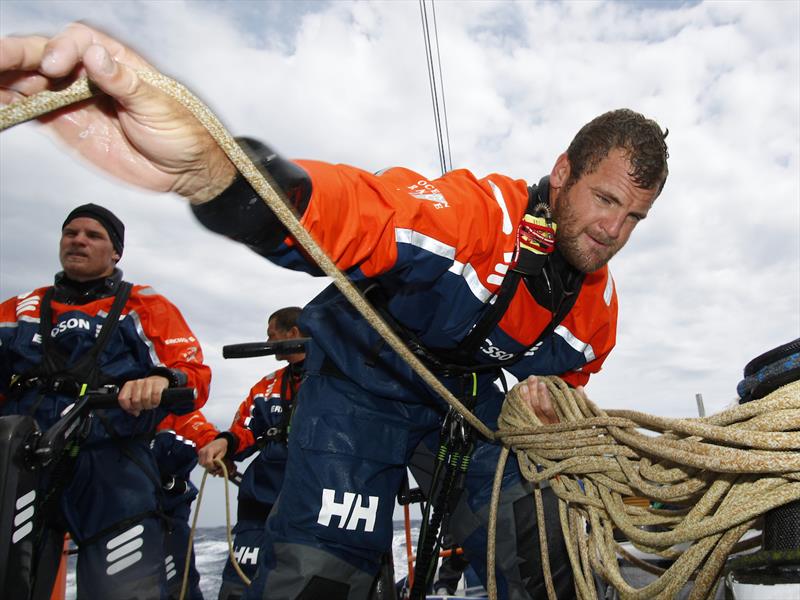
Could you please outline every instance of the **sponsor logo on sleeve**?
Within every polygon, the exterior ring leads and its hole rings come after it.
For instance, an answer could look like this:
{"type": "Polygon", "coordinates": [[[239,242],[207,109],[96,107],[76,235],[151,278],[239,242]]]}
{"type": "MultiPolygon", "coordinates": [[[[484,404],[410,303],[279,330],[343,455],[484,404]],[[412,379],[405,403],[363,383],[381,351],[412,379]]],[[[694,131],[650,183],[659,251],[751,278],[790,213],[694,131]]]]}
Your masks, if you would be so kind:
{"type": "Polygon", "coordinates": [[[189,337],[183,337],[169,338],[164,341],[165,345],[171,345],[181,343],[195,343],[197,339],[190,335],[189,337]]]}

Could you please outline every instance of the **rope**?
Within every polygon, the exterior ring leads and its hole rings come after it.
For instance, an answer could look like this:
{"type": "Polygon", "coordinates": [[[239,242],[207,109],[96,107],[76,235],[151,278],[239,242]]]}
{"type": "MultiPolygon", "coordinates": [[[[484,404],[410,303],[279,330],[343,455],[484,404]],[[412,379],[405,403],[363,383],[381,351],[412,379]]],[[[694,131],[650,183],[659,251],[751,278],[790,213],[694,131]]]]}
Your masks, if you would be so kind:
{"type": "MultiPolygon", "coordinates": [[[[579,599],[596,598],[591,571],[597,572],[627,599],[673,598],[690,579],[695,579],[690,599],[704,598],[713,594],[728,555],[738,550],[735,545],[761,514],[800,498],[800,386],[800,381],[782,387],[766,397],[702,419],[670,419],[627,410],[604,410],[554,376],[545,379],[561,423],[543,426],[515,389],[508,394],[499,419],[498,440],[515,450],[523,477],[534,483],[539,524],[543,524],[539,484],[547,479],[559,500],[560,519],[579,599]],[[675,561],[657,579],[640,590],[632,587],[621,576],[616,555],[625,553],[614,540],[614,529],[620,530],[639,550],[675,561]],[[658,509],[624,504],[624,497],[643,496],[668,503],[670,508],[658,509]]],[[[494,575],[494,527],[490,527],[488,565],[490,597],[496,598],[494,575]]],[[[490,525],[496,516],[501,477],[497,475],[493,491],[490,525]]],[[[501,474],[509,452],[505,448],[497,464],[501,474]]],[[[546,539],[540,535],[542,558],[548,557],[546,539]]],[[[548,598],[556,598],[548,583],[548,598]]]]}
{"type": "MultiPolygon", "coordinates": [[[[800,429],[800,381],[783,387],[763,399],[703,419],[667,419],[633,411],[602,410],[555,377],[546,379],[561,422],[544,427],[513,389],[503,407],[496,439],[515,450],[523,476],[537,485],[547,479],[558,497],[560,518],[579,599],[595,598],[592,569],[613,585],[625,599],[671,598],[691,577],[696,581],[690,599],[712,595],[728,553],[762,513],[800,498],[800,433],[790,431],[800,429]],[[632,588],[621,576],[615,555],[621,550],[612,537],[615,526],[640,549],[675,561],[652,583],[641,589],[632,588]],[[625,505],[624,496],[645,496],[678,507],[663,510],[625,505]],[[641,428],[660,433],[657,437],[640,433],[641,428]],[[677,544],[692,543],[687,550],[677,544]]],[[[487,439],[494,440],[496,435],[470,412],[441,384],[385,323],[300,224],[294,213],[208,109],[183,86],[158,73],[139,71],[139,77],[184,105],[204,126],[285,227],[366,320],[407,363],[438,394],[487,439]]],[[[0,108],[0,131],[90,97],[97,92],[86,79],[80,79],[61,92],[44,92],[0,108]]],[[[488,567],[490,597],[496,598],[494,540],[501,475],[508,453],[504,447],[498,464],[491,509],[488,567]]],[[[548,598],[556,598],[547,562],[546,535],[539,527],[548,598]]],[[[541,493],[534,493],[540,526],[544,521],[541,493]]],[[[198,495],[198,508],[205,483],[205,475],[198,495]]],[[[192,528],[192,540],[197,519],[196,510],[192,528]]],[[[229,531],[229,552],[233,552],[229,531]]]]}
{"type": "MultiPolygon", "coordinates": [[[[229,556],[230,561],[234,569],[246,586],[250,585],[251,581],[241,569],[235,557],[231,529],[228,472],[225,463],[219,459],[215,459],[214,463],[221,467],[224,479],[226,528],[229,556]]],[[[203,475],[195,505],[194,514],[189,536],[180,595],[178,600],[184,600],[187,589],[187,585],[191,562],[191,556],[193,549],[193,542],[205,485],[209,472],[206,470],[203,475]]]]}
{"type": "MultiPolygon", "coordinates": [[[[325,274],[331,278],[339,290],[361,315],[389,345],[433,391],[462,414],[469,423],[489,440],[494,438],[493,432],[482,422],[464,407],[461,403],[406,346],[396,333],[388,326],[355,286],[338,268],[300,223],[289,204],[269,179],[269,175],[260,171],[210,110],[184,86],[160,73],[142,70],[137,72],[139,79],[163,92],[184,106],[205,127],[216,142],[303,249],[308,253],[325,274]]],[[[91,97],[99,92],[83,77],[60,92],[45,91],[0,108],[0,131],[19,123],[37,118],[43,115],[91,97]]]]}

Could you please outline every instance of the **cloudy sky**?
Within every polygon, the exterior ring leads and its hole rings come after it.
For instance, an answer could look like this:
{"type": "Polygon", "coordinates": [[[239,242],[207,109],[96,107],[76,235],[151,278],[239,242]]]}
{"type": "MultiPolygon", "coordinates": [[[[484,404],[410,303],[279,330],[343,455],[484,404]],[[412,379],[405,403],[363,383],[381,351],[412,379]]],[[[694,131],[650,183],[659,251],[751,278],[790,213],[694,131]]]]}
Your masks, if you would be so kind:
{"type": "MultiPolygon", "coordinates": [[[[674,417],[696,415],[695,394],[702,392],[708,413],[732,403],[744,363],[766,350],[800,336],[800,2],[792,1],[750,2],[437,2],[436,13],[453,163],[481,176],[496,171],[534,182],[547,172],[582,124],[608,109],[628,106],[669,128],[670,178],[660,199],[612,265],[620,300],[619,346],[587,388],[591,397],[606,408],[630,408],[674,417]]],[[[51,33],[80,18],[126,41],[166,73],[182,81],[206,101],[235,135],[249,135],[266,141],[286,156],[349,163],[371,170],[402,164],[435,178],[439,169],[418,2],[332,2],[178,1],[53,2],[4,0],[0,5],[0,34],[51,33]]],[[[206,416],[223,428],[253,383],[277,364],[270,359],[222,360],[222,345],[264,339],[267,314],[284,305],[305,305],[327,282],[280,270],[238,246],[201,229],[178,198],[145,193],[110,180],[68,155],[37,125],[27,124],[0,134],[0,297],[6,298],[49,282],[58,265],[57,246],[62,219],[74,205],[93,201],[110,207],[126,224],[126,249],[120,265],[129,281],[151,284],[180,308],[200,340],[214,375],[206,416]]],[[[203,510],[201,524],[220,524],[219,511],[203,510]]],[[[222,487],[217,479],[211,488],[217,499],[222,487]]]]}

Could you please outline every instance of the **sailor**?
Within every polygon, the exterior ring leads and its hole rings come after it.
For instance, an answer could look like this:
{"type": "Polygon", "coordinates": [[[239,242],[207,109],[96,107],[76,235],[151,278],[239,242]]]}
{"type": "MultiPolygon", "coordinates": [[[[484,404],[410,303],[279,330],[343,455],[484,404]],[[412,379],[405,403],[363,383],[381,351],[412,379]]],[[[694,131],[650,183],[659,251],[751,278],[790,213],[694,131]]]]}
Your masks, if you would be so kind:
{"type": "MultiPolygon", "coordinates": [[[[658,124],[627,108],[602,114],[583,127],[545,176],[533,184],[495,173],[481,178],[465,170],[455,170],[436,180],[400,167],[376,175],[351,167],[312,161],[287,162],[266,146],[250,141],[249,152],[281,187],[306,228],[437,374],[490,427],[494,426],[505,395],[493,383],[502,367],[519,379],[520,392],[546,424],[557,421],[547,389],[534,375],[558,374],[573,386],[583,386],[600,368],[616,342],[617,296],[607,262],[623,247],[639,222],[646,218],[667,177],[665,133],[658,124]]],[[[448,408],[381,339],[333,286],[305,307],[299,324],[311,337],[293,425],[283,488],[269,518],[257,578],[248,590],[246,598],[366,598],[371,590],[381,555],[391,546],[394,503],[410,455],[420,442],[434,446],[448,408]]],[[[142,81],[135,71],[153,67],[115,40],[78,23],[54,38],[24,37],[4,39],[5,68],[18,71],[15,90],[26,95],[44,88],[48,78],[64,78],[81,67],[124,114],[107,110],[84,113],[80,131],[69,127],[69,110],[50,122],[95,165],[149,189],[174,191],[190,200],[196,216],[205,226],[245,244],[279,265],[320,274],[194,118],[165,94],[142,81]],[[127,154],[109,153],[105,137],[102,152],[93,152],[84,137],[113,127],[127,154]]],[[[543,598],[544,586],[536,529],[545,525],[558,596],[574,595],[570,567],[561,535],[553,493],[545,493],[545,523],[536,523],[530,486],[521,477],[516,462],[510,461],[502,481],[496,562],[500,597],[543,598]]],[[[493,469],[500,447],[478,437],[450,530],[480,575],[485,578],[485,539],[493,469]]]]}
{"type": "MultiPolygon", "coordinates": [[[[161,392],[168,387],[192,386],[196,391],[196,409],[206,402],[210,378],[199,343],[176,307],[149,286],[127,284],[116,264],[124,253],[124,225],[110,210],[95,204],[85,204],[72,210],[63,222],[59,253],[63,270],[56,275],[54,286],[43,287],[6,300],[0,307],[0,415],[33,415],[42,430],[47,430],[76,399],[84,387],[92,390],[111,383],[120,387],[119,408],[95,412],[87,438],[64,482],[45,476],[37,495],[48,515],[48,528],[62,533],[54,536],[38,531],[42,542],[62,538],[65,529],[78,545],[77,586],[78,598],[137,599],[166,597],[164,559],[164,527],[158,503],[161,481],[149,444],[154,429],[167,413],[159,407],[161,392]]],[[[47,557],[49,548],[39,547],[39,556],[47,557]]]]}
{"type": "MultiPolygon", "coordinates": [[[[287,457],[288,438],[305,356],[305,352],[279,353],[275,359],[288,361],[288,365],[263,377],[251,389],[247,397],[239,406],[229,430],[219,433],[216,439],[201,448],[199,455],[200,464],[217,476],[222,472],[215,460],[242,461],[256,453],[255,458],[247,465],[239,484],[236,525],[233,530],[235,555],[242,572],[251,580],[255,578],[258,557],[264,534],[264,525],[281,489],[287,457]]],[[[297,339],[303,337],[297,323],[301,311],[300,307],[284,307],[271,314],[268,320],[267,337],[270,342],[297,339]]],[[[229,560],[224,569],[218,600],[235,600],[242,597],[246,586],[229,560]]]]}

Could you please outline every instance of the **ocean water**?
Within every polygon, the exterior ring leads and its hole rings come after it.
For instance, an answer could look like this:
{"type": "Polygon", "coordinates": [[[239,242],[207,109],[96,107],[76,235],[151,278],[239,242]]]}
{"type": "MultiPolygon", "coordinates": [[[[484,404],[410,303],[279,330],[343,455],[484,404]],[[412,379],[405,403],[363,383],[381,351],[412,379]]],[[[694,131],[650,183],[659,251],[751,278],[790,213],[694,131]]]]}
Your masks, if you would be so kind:
{"type": "MultiPolygon", "coordinates": [[[[222,571],[228,556],[228,549],[225,526],[224,527],[198,528],[195,535],[195,542],[196,566],[200,575],[200,586],[205,600],[216,600],[221,582],[222,571]]],[[[400,579],[407,575],[408,569],[406,556],[405,533],[403,522],[396,522],[392,547],[396,579],[400,579]]],[[[75,556],[71,556],[68,565],[66,600],[76,600],[75,561],[75,556]]],[[[419,528],[418,524],[412,524],[412,541],[416,543],[419,528]]]]}

